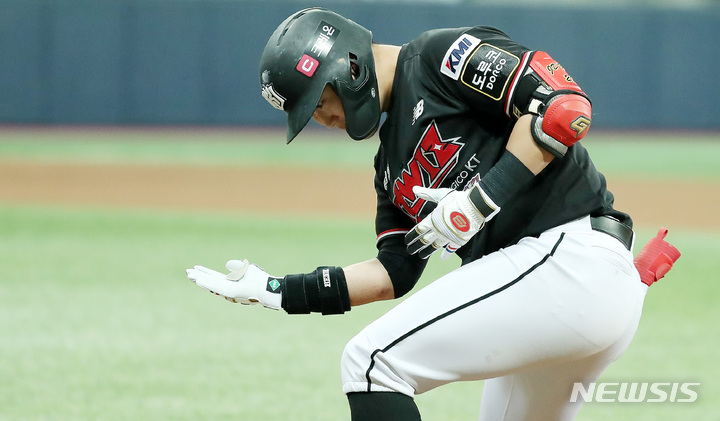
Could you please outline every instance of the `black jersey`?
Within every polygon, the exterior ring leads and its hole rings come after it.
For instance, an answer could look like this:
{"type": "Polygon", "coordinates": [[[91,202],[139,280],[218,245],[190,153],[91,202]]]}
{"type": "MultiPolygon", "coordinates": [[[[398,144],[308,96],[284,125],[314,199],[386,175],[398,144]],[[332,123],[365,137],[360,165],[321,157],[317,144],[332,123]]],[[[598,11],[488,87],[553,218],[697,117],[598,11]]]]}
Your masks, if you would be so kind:
{"type": "MultiPolygon", "coordinates": [[[[415,197],[411,187],[418,185],[434,188],[448,187],[458,190],[466,189],[481,178],[493,167],[505,150],[516,117],[515,98],[518,81],[525,70],[534,51],[516,43],[499,30],[487,27],[432,30],[426,33],[401,48],[392,88],[390,109],[379,132],[380,146],[375,159],[375,186],[377,197],[376,229],[379,249],[402,242],[404,234],[434,209],[435,204],[415,197]]],[[[628,225],[632,223],[628,215],[613,210],[613,195],[607,191],[604,177],[596,170],[584,148],[578,142],[561,158],[555,158],[544,170],[506,202],[499,213],[467,244],[457,252],[465,263],[512,244],[527,236],[537,236],[548,229],[584,216],[610,214],[628,225]]]]}

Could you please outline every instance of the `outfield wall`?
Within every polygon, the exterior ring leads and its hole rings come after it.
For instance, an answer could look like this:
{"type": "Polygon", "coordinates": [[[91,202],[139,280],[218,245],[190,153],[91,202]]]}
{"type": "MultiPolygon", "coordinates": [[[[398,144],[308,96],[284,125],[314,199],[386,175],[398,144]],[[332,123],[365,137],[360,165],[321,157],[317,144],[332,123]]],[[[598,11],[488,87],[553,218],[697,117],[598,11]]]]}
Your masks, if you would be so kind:
{"type": "MultiPolygon", "coordinates": [[[[0,10],[0,123],[41,124],[101,124],[282,125],[284,115],[271,109],[259,95],[257,63],[268,36],[285,17],[311,3],[286,1],[196,0],[2,0],[0,10]]],[[[720,6],[697,9],[656,9],[645,6],[616,8],[592,7],[577,8],[500,6],[458,3],[454,4],[319,1],[311,4],[328,6],[373,30],[376,42],[400,44],[431,28],[483,24],[497,26],[528,47],[546,50],[566,67],[594,101],[594,126],[608,128],[647,128],[720,129],[720,86],[716,74],[720,64],[720,6]]]]}

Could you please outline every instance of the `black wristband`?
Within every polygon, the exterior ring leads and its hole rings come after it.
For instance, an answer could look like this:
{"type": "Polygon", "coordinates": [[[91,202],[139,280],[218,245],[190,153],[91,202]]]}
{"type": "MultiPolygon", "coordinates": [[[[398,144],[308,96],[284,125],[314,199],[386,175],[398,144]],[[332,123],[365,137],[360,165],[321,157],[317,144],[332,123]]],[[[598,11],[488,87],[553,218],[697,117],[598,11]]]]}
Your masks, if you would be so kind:
{"type": "Polygon", "coordinates": [[[305,274],[298,274],[296,275],[286,275],[281,281],[282,294],[281,307],[289,314],[306,314],[310,313],[310,309],[305,288],[305,274]]]}
{"type": "Polygon", "coordinates": [[[311,312],[319,312],[324,315],[335,314],[340,314],[350,310],[350,299],[343,269],[339,267],[320,267],[309,274],[286,275],[282,281],[282,307],[288,314],[307,314],[311,312]]]}
{"type": "Polygon", "coordinates": [[[497,206],[501,207],[523,186],[528,183],[534,178],[534,174],[514,155],[510,152],[506,150],[497,162],[480,181],[479,185],[482,189],[497,206]]]}

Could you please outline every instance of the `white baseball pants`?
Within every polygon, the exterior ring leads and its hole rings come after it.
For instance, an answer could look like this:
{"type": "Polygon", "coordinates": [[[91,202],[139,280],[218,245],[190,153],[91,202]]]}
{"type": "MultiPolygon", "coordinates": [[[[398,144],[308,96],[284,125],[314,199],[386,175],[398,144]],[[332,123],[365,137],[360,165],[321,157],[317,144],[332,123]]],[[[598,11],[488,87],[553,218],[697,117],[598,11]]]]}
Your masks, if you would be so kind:
{"type": "Polygon", "coordinates": [[[342,379],[344,393],[378,391],[399,392],[411,397],[450,382],[485,379],[480,411],[480,420],[569,420],[575,417],[583,402],[570,403],[571,390],[575,382],[593,383],[607,366],[626,350],[637,328],[647,287],[641,281],[632,261],[634,255],[613,237],[591,229],[589,216],[546,231],[538,238],[526,238],[514,245],[454,270],[420,290],[364,329],[347,344],[342,359],[342,379]]]}

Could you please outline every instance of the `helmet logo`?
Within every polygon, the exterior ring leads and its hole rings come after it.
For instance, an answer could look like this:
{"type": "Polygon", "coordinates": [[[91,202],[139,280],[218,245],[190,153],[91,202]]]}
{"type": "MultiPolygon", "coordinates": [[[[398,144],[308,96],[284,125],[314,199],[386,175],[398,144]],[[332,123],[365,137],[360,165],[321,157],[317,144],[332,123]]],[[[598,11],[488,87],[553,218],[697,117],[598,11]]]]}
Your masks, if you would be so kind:
{"type": "Polygon", "coordinates": [[[297,65],[296,70],[308,77],[312,77],[319,65],[319,61],[313,58],[306,54],[304,54],[297,65]]]}
{"type": "Polygon", "coordinates": [[[334,44],[341,31],[325,21],[321,21],[316,30],[314,35],[310,40],[308,47],[308,54],[311,54],[318,58],[325,58],[334,44]]]}
{"type": "Polygon", "coordinates": [[[285,98],[276,91],[271,83],[263,84],[261,93],[264,98],[275,108],[279,110],[284,110],[285,98]]]}
{"type": "Polygon", "coordinates": [[[322,60],[326,57],[334,44],[340,32],[341,31],[325,21],[321,21],[317,27],[313,36],[311,37],[304,53],[296,66],[297,71],[308,77],[312,77],[320,65],[322,60]]]}

